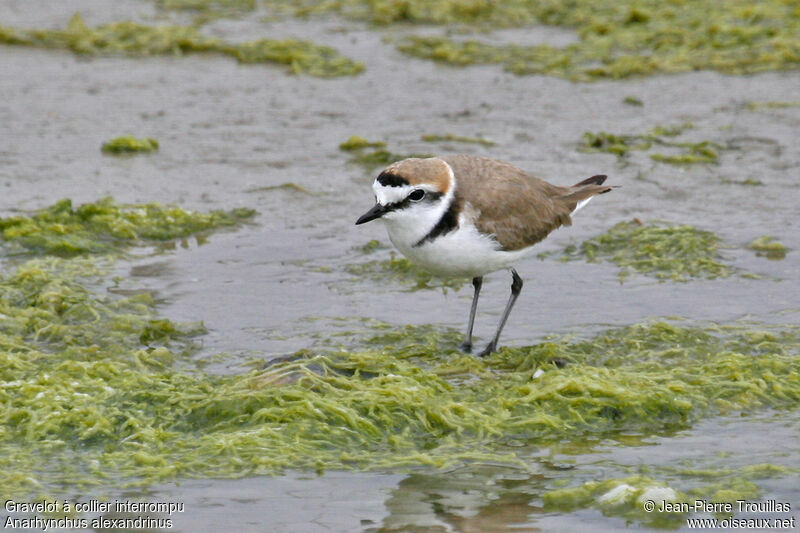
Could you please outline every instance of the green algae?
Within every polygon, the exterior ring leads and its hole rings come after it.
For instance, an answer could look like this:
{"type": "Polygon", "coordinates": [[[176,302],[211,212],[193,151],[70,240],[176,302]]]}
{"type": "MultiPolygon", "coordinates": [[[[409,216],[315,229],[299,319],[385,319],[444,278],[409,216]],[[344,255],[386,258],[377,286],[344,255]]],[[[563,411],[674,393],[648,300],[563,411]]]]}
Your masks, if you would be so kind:
{"type": "Polygon", "coordinates": [[[666,155],[659,153],[649,155],[652,159],[659,162],[680,165],[717,163],[719,156],[718,151],[723,148],[721,145],[708,141],[703,141],[696,143],[673,143],[672,146],[679,146],[685,149],[684,153],[672,155],[666,155]]]}
{"type": "Polygon", "coordinates": [[[117,154],[146,153],[156,151],[160,148],[157,140],[148,137],[138,138],[131,136],[121,136],[112,139],[102,145],[101,149],[103,153],[117,154]]]}
{"type": "Polygon", "coordinates": [[[642,107],[644,106],[644,102],[640,99],[632,96],[628,96],[623,99],[623,103],[624,103],[631,106],[638,107],[642,107]]]}
{"type": "Polygon", "coordinates": [[[652,146],[653,140],[647,135],[627,135],[613,134],[605,132],[591,133],[593,132],[585,132],[583,138],[583,143],[579,150],[587,152],[603,152],[623,156],[627,155],[630,150],[647,150],[652,146]]]}
{"type": "Polygon", "coordinates": [[[589,481],[577,486],[547,491],[542,497],[546,510],[572,511],[588,508],[595,508],[609,516],[617,516],[654,527],[677,528],[684,524],[686,517],[703,513],[699,510],[695,512],[693,506],[697,500],[718,504],[732,504],[732,513],[712,513],[723,518],[738,514],[737,500],[756,501],[762,497],[762,491],[753,480],[771,479],[795,475],[797,470],[783,466],[766,463],[760,463],[736,468],[721,468],[710,470],[692,470],[663,467],[658,468],[669,479],[669,483],[640,475],[596,481],[589,481]],[[664,501],[674,505],[666,510],[659,511],[664,501]],[[649,510],[644,507],[649,500],[655,506],[649,510]]]}
{"type": "Polygon", "coordinates": [[[91,293],[80,284],[88,259],[32,260],[0,278],[0,304],[6,317],[0,335],[2,427],[0,434],[0,471],[4,476],[4,496],[41,496],[69,487],[146,485],[185,477],[231,477],[279,473],[284,470],[442,468],[467,463],[498,462],[526,467],[518,443],[574,440],[629,432],[649,433],[682,428],[714,414],[770,408],[796,408],[800,403],[800,332],[790,327],[760,331],[746,325],[683,327],[661,321],[606,331],[586,340],[554,339],[537,345],[504,349],[486,360],[463,354],[457,349],[460,333],[427,327],[385,331],[363,341],[361,349],[325,352],[307,350],[265,368],[238,375],[215,376],[192,366],[191,331],[153,315],[152,302],[141,298],[114,300],[91,293]],[[549,363],[555,356],[570,361],[563,369],[549,363]],[[68,307],[53,306],[57,299],[68,307]]]}
{"type": "Polygon", "coordinates": [[[278,185],[263,186],[247,189],[245,192],[251,193],[277,191],[284,191],[310,195],[315,193],[303,186],[293,182],[286,182],[278,185]]]}
{"type": "Polygon", "coordinates": [[[740,185],[751,186],[762,186],[765,184],[761,181],[753,178],[747,178],[747,179],[739,181],[734,181],[730,183],[735,183],[740,185]]]}
{"type": "Polygon", "coordinates": [[[256,0],[157,0],[156,5],[163,9],[192,11],[201,12],[205,14],[212,14],[216,17],[235,15],[253,11],[257,8],[257,4],[256,0]]]}
{"type": "Polygon", "coordinates": [[[110,197],[104,199],[74,207],[70,199],[65,199],[30,215],[20,215],[0,218],[0,237],[11,253],[43,253],[64,256],[104,253],[122,250],[131,245],[173,240],[222,227],[232,227],[254,216],[255,210],[239,208],[227,212],[215,211],[206,214],[185,210],[176,206],[163,206],[158,204],[124,205],[115,203],[110,197]]]}
{"type": "Polygon", "coordinates": [[[745,105],[745,109],[752,111],[761,111],[765,109],[782,109],[789,108],[800,107],[800,101],[789,101],[785,102],[769,101],[764,102],[750,102],[745,105]]]}
{"type": "Polygon", "coordinates": [[[351,157],[350,162],[361,166],[368,170],[372,170],[378,167],[386,166],[397,161],[412,157],[419,157],[424,158],[433,156],[430,154],[403,154],[391,152],[385,149],[376,149],[376,150],[361,152],[351,157]]]}
{"type": "Polygon", "coordinates": [[[693,279],[709,279],[729,277],[735,272],[734,268],[724,263],[720,250],[721,239],[713,232],[697,229],[688,225],[673,225],[658,223],[645,223],[636,220],[617,224],[604,234],[585,241],[578,247],[570,246],[565,249],[562,259],[572,260],[581,258],[591,262],[602,260],[613,262],[621,268],[619,276],[621,282],[634,271],[655,277],[662,281],[668,280],[683,282],[693,279]]]}
{"type": "Polygon", "coordinates": [[[588,81],[605,78],[616,79],[665,73],[711,70],[729,74],[744,74],[773,70],[796,69],[800,63],[800,13],[790,2],[770,0],[754,5],[744,0],[722,3],[711,0],[658,2],[654,0],[543,2],[520,0],[500,3],[463,0],[384,2],[373,1],[359,2],[364,16],[379,24],[401,22],[444,24],[460,23],[485,29],[543,24],[573,29],[580,41],[560,48],[549,46],[492,45],[475,40],[457,41],[445,37],[412,35],[399,41],[398,49],[405,54],[459,66],[480,63],[495,63],[516,74],[547,74],[582,81],[588,81]]]}
{"type": "Polygon", "coordinates": [[[668,127],[657,126],[647,133],[641,134],[614,134],[606,132],[585,132],[579,150],[585,152],[601,152],[614,154],[621,158],[625,158],[631,151],[648,151],[656,145],[679,150],[678,154],[668,154],[654,153],[649,155],[651,159],[658,162],[677,165],[706,164],[718,163],[719,151],[727,148],[711,141],[689,142],[682,142],[673,139],[692,126],[689,122],[680,126],[668,127]]]}
{"type": "Polygon", "coordinates": [[[128,21],[117,22],[90,28],[84,22],[80,14],[75,14],[64,30],[19,29],[0,26],[0,44],[26,46],[51,49],[66,49],[82,55],[93,55],[108,54],[141,57],[164,55],[180,55],[197,52],[222,54],[234,57],[242,63],[274,63],[288,66],[290,72],[296,74],[307,74],[320,77],[353,76],[365,70],[363,64],[340,55],[332,48],[294,39],[281,40],[265,39],[235,44],[203,35],[195,27],[181,26],[147,26],[128,21]]]}
{"type": "MultiPolygon", "coordinates": [[[[411,291],[434,289],[441,289],[445,291],[450,288],[458,290],[466,283],[467,279],[453,278],[446,279],[437,277],[412,263],[404,257],[398,255],[394,252],[390,252],[390,258],[357,263],[351,263],[345,266],[345,271],[361,280],[367,278],[382,282],[392,282],[406,287],[411,291]]],[[[380,242],[373,246],[368,243],[361,251],[369,253],[380,246],[380,242]]]]}
{"type": "Polygon", "coordinates": [[[387,247],[377,240],[373,239],[364,244],[364,245],[356,248],[360,251],[365,254],[370,254],[378,250],[386,249],[387,247]]]}
{"type": "Polygon", "coordinates": [[[348,151],[359,150],[365,148],[382,148],[386,146],[386,142],[372,142],[367,140],[362,137],[355,135],[353,135],[339,145],[340,150],[348,151]]]}
{"type": "Polygon", "coordinates": [[[644,434],[685,427],[714,414],[765,408],[796,408],[800,403],[800,332],[791,327],[756,330],[751,326],[685,327],[659,322],[606,331],[586,340],[557,339],[517,349],[505,348],[486,360],[463,354],[457,349],[460,333],[428,326],[378,330],[354,349],[342,351],[302,351],[260,370],[225,376],[207,374],[194,358],[194,336],[202,332],[202,325],[181,325],[157,315],[149,294],[120,298],[97,294],[86,287],[102,287],[108,259],[85,257],[34,259],[0,275],[0,405],[0,475],[4,476],[3,496],[20,498],[48,496],[65,491],[143,485],[189,477],[230,477],[279,473],[284,470],[435,468],[471,463],[499,462],[527,467],[516,443],[566,440],[635,431],[644,434]],[[563,369],[551,364],[555,358],[570,362],[563,369]]]}
{"type": "Polygon", "coordinates": [[[158,5],[163,8],[167,9],[207,10],[223,9],[250,10],[254,10],[257,6],[255,0],[158,0],[158,5]]]}
{"type": "Polygon", "coordinates": [[[684,513],[645,511],[644,504],[649,500],[661,505],[662,500],[673,504],[689,501],[686,495],[652,478],[643,476],[632,476],[630,477],[587,482],[577,487],[552,490],[543,494],[542,499],[546,510],[572,511],[585,508],[596,508],[608,516],[619,516],[629,520],[638,521],[654,527],[666,527],[676,525],[686,517],[684,513]]]}
{"type": "Polygon", "coordinates": [[[447,133],[443,135],[427,134],[422,135],[421,139],[426,142],[454,142],[478,144],[488,147],[494,146],[496,142],[480,137],[461,136],[447,133]]]}
{"type": "Polygon", "coordinates": [[[222,51],[230,54],[237,58],[241,63],[274,63],[287,65],[292,74],[307,74],[320,77],[354,76],[364,71],[364,64],[342,56],[333,48],[295,39],[278,40],[266,39],[254,41],[223,47],[222,51]]]}
{"type": "Polygon", "coordinates": [[[667,468],[664,470],[672,472],[682,477],[715,480],[724,480],[724,479],[738,476],[748,479],[765,479],[788,475],[797,474],[799,469],[768,463],[758,463],[738,468],[718,468],[701,470],[697,469],[683,469],[667,468]]]}
{"type": "Polygon", "coordinates": [[[765,257],[772,260],[780,260],[784,259],[787,253],[787,247],[768,234],[755,239],[748,244],[748,248],[756,252],[756,255],[765,257]]]}
{"type": "Polygon", "coordinates": [[[445,25],[458,24],[479,25],[487,27],[512,26],[535,22],[535,16],[524,2],[515,1],[498,3],[479,0],[442,0],[434,1],[414,0],[391,1],[379,0],[345,0],[334,2],[307,2],[295,13],[302,15],[332,11],[339,12],[351,18],[366,20],[378,25],[403,24],[438,24],[445,25]]]}
{"type": "Polygon", "coordinates": [[[351,152],[350,163],[361,166],[368,171],[408,158],[415,157],[423,158],[432,157],[432,154],[402,154],[391,152],[385,148],[386,143],[382,142],[370,141],[358,136],[354,135],[339,145],[340,150],[344,151],[351,152]]]}

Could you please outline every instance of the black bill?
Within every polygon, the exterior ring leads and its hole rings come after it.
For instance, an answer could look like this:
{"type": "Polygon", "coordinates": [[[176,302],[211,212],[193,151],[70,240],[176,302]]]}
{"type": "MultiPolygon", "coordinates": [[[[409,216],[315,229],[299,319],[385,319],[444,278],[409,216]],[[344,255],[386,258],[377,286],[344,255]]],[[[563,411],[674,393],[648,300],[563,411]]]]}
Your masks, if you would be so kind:
{"type": "Polygon", "coordinates": [[[381,217],[383,215],[388,211],[387,207],[380,204],[381,203],[376,203],[373,207],[358,219],[355,223],[357,225],[365,223],[381,217]]]}

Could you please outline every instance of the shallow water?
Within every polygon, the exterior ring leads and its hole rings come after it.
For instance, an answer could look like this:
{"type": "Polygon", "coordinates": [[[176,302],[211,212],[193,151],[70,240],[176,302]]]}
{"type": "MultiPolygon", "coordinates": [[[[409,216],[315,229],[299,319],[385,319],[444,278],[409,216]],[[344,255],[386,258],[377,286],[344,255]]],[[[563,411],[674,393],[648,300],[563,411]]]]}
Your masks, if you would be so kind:
{"type": "MultiPolygon", "coordinates": [[[[735,268],[764,275],[763,279],[732,278],[674,284],[634,275],[620,286],[614,264],[528,260],[517,266],[526,284],[502,339],[506,345],[531,345],[550,333],[589,332],[661,315],[725,323],[742,318],[775,323],[798,323],[799,280],[796,170],[800,165],[800,107],[746,109],[747,102],[796,102],[800,72],[735,77],[706,72],[586,85],[540,76],[517,77],[492,66],[450,68],[403,56],[382,38],[405,30],[377,30],[336,18],[263,22],[257,16],[213,22],[203,31],[234,41],[263,37],[306,37],[365,63],[367,72],[357,77],[328,80],[287,75],[281,67],[242,64],[217,56],[132,59],[111,57],[79,58],[67,52],[0,47],[0,119],[3,141],[0,150],[0,215],[46,206],[65,196],[78,203],[111,194],[120,202],[163,202],[199,209],[253,207],[260,213],[254,224],[156,256],[148,254],[116,264],[125,290],[151,289],[161,303],[161,313],[176,321],[203,321],[208,329],[199,358],[225,352],[232,355],[210,367],[216,372],[239,372],[252,356],[268,359],[309,346],[334,344],[334,334],[356,328],[361,317],[400,325],[428,323],[463,328],[472,291],[408,291],[402,284],[354,278],[343,267],[366,259],[357,248],[373,238],[389,243],[381,224],[354,227],[353,221],[372,204],[369,173],[349,163],[337,145],[353,134],[385,142],[396,152],[467,152],[506,159],[555,183],[570,184],[600,172],[621,188],[597,199],[577,216],[573,227],[556,231],[539,248],[555,251],[607,230],[616,222],[633,218],[685,223],[717,232],[732,247],[722,252],[735,268]],[[614,155],[577,152],[584,131],[635,133],[688,121],[695,126],[684,135],[688,141],[710,140],[726,146],[717,165],[673,166],[653,162],[647,154],[634,152],[623,164],[614,155]],[[100,154],[101,143],[121,134],[156,137],[161,151],[142,157],[118,158],[100,154]],[[743,248],[752,238],[772,234],[790,249],[786,259],[771,262],[743,248]],[[421,142],[421,134],[482,135],[498,144],[489,148],[471,144],[421,142]],[[311,192],[268,188],[292,182],[311,192]],[[643,108],[623,104],[626,95],[643,100],[643,108]],[[729,183],[750,178],[761,180],[762,187],[729,183]]],[[[651,437],[640,447],[601,442],[592,452],[571,455],[554,450],[531,450],[531,455],[571,469],[524,473],[489,467],[454,473],[296,473],[284,477],[235,480],[191,480],[152,489],[135,497],[184,501],[190,510],[175,522],[182,531],[212,530],[221,516],[237,515],[242,531],[334,531],[410,529],[425,531],[532,530],[563,531],[586,527],[611,531],[625,526],[622,519],[602,516],[599,511],[542,512],[540,495],[556,479],[574,484],[593,478],[620,477],[640,465],[663,467],[688,459],[694,469],[712,464],[719,451],[729,452],[725,466],[753,463],[800,464],[797,413],[758,412],[746,417],[707,420],[678,435],[651,437]]],[[[5,26],[63,27],[75,10],[82,10],[89,25],[128,18],[151,23],[155,11],[150,3],[49,2],[34,10],[26,2],[2,0],[5,26]]],[[[493,330],[506,300],[510,277],[502,272],[487,277],[475,330],[484,342],[493,330]]],[[[800,503],[795,481],[783,478],[762,484],[763,497],[800,503]]],[[[547,29],[541,35],[563,45],[570,37],[547,29]]],[[[501,32],[494,39],[514,39],[513,33],[501,32]]]]}

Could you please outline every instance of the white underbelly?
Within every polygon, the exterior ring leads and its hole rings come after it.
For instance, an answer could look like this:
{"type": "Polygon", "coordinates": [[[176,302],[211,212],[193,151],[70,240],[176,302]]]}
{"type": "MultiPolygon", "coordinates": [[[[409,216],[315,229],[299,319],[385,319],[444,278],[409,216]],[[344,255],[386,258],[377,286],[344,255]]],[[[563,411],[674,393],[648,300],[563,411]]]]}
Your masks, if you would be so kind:
{"type": "Polygon", "coordinates": [[[393,243],[409,260],[435,275],[446,278],[461,277],[470,278],[484,275],[497,270],[508,267],[531,252],[532,247],[516,251],[501,251],[497,242],[492,238],[481,234],[473,227],[462,227],[419,246],[407,243],[400,235],[394,235],[388,225],[389,236],[393,243]]]}

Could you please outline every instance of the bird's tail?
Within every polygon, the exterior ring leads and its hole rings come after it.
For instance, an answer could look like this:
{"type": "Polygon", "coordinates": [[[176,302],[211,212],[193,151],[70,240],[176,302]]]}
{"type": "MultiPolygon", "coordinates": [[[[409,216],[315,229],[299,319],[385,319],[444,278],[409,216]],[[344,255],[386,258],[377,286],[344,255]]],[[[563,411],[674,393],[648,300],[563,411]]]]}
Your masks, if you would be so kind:
{"type": "Polygon", "coordinates": [[[560,199],[566,201],[571,210],[572,215],[585,205],[593,196],[606,193],[612,190],[615,186],[608,186],[602,185],[608,177],[605,175],[595,175],[567,188],[566,192],[560,199]]]}

